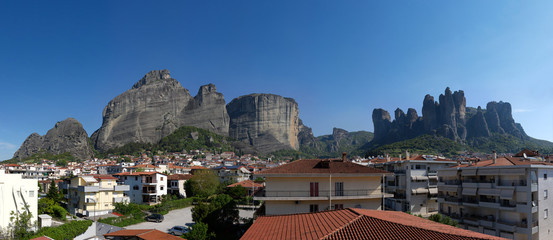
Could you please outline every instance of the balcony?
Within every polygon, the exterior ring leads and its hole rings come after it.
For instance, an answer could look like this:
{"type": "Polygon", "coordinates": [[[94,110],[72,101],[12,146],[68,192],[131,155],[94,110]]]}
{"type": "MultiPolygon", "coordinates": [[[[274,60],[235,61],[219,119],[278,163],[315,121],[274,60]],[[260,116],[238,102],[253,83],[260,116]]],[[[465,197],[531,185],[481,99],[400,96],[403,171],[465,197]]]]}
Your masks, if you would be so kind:
{"type": "Polygon", "coordinates": [[[86,197],[85,199],[85,203],[90,204],[95,204],[97,201],[95,197],[86,197]]]}
{"type": "Polygon", "coordinates": [[[398,175],[403,174],[407,173],[406,172],[406,170],[394,170],[394,172],[393,170],[394,174],[398,175]]]}
{"type": "Polygon", "coordinates": [[[130,190],[130,186],[128,185],[118,185],[114,186],[114,187],[113,191],[128,191],[130,190]]]}
{"type": "Polygon", "coordinates": [[[155,195],[157,192],[155,188],[153,189],[148,189],[144,188],[142,192],[143,195],[155,195]]]}
{"type": "Polygon", "coordinates": [[[78,186],[78,191],[87,193],[90,192],[99,192],[99,186],[78,186]]]}
{"type": "Polygon", "coordinates": [[[496,223],[497,230],[498,228],[501,231],[511,232],[515,232],[517,227],[516,225],[508,222],[502,221],[501,220],[496,223]]]}
{"type": "Polygon", "coordinates": [[[427,172],[427,176],[437,176],[437,170],[428,170],[427,172]]]}
{"type": "Polygon", "coordinates": [[[127,202],[127,203],[130,202],[130,198],[128,197],[114,197],[113,200],[114,203],[127,202]]]}
{"type": "MultiPolygon", "coordinates": [[[[255,197],[256,200],[328,200],[330,196],[333,199],[373,199],[382,198],[383,196],[382,192],[378,189],[366,190],[368,189],[361,189],[357,190],[344,190],[338,192],[334,190],[329,193],[329,191],[318,191],[318,194],[312,194],[311,191],[264,191],[261,197],[255,197]]],[[[383,197],[393,197],[393,195],[386,193],[383,197]]]]}

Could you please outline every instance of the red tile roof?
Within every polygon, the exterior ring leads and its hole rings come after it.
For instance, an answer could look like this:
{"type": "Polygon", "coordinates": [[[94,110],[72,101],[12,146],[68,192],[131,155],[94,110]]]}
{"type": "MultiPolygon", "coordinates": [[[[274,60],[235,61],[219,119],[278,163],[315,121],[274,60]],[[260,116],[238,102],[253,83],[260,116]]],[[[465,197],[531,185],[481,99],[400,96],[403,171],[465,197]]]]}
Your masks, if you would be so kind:
{"type": "Polygon", "coordinates": [[[290,163],[286,164],[273,168],[262,171],[256,174],[260,175],[281,174],[316,174],[323,173],[327,174],[332,173],[340,173],[363,174],[392,174],[386,171],[370,167],[364,166],[347,161],[335,160],[321,160],[317,159],[315,160],[297,160],[290,163]]]}
{"type": "Polygon", "coordinates": [[[165,174],[157,172],[132,172],[134,173],[127,172],[124,172],[115,174],[113,175],[117,176],[133,176],[148,175],[159,174],[157,173],[164,175],[165,175],[165,174]]]}
{"type": "Polygon", "coordinates": [[[313,213],[259,217],[241,239],[247,240],[252,239],[376,239],[382,240],[389,239],[413,239],[417,240],[438,239],[459,240],[498,239],[502,238],[466,230],[420,218],[403,212],[359,209],[346,209],[313,213]]]}
{"type": "Polygon", "coordinates": [[[122,230],[105,234],[104,233],[104,237],[108,237],[110,239],[114,239],[109,237],[133,237],[137,237],[138,239],[149,240],[157,240],[161,239],[174,240],[183,240],[182,238],[166,233],[160,231],[155,229],[138,229],[134,230],[122,230]]]}
{"type": "Polygon", "coordinates": [[[246,188],[250,188],[254,187],[255,188],[259,188],[263,187],[263,184],[254,182],[255,181],[249,180],[245,180],[243,181],[226,186],[228,187],[232,187],[241,186],[246,188]]]}
{"type": "Polygon", "coordinates": [[[496,159],[496,163],[493,163],[493,159],[480,161],[475,163],[471,165],[464,165],[454,166],[457,167],[477,167],[498,166],[509,166],[530,165],[548,165],[552,167],[553,163],[546,162],[542,161],[530,160],[522,158],[512,157],[499,157],[497,158],[496,159]]]}

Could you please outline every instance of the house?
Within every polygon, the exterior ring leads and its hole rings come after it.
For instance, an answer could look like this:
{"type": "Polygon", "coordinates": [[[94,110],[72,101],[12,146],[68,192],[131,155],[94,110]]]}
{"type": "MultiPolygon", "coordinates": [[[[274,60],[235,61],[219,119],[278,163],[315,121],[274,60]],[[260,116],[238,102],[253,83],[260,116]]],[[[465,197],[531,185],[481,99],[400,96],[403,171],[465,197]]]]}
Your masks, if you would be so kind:
{"type": "Polygon", "coordinates": [[[157,172],[134,172],[132,173],[126,172],[116,174],[114,175],[120,180],[118,181],[130,186],[130,189],[127,193],[130,198],[130,201],[134,203],[143,203],[151,205],[156,204],[161,202],[162,196],[167,195],[167,190],[168,184],[167,175],[157,172]]]}
{"type": "Polygon", "coordinates": [[[381,191],[381,182],[384,176],[392,176],[389,172],[375,168],[363,166],[348,161],[344,158],[336,160],[297,160],[290,163],[262,171],[255,175],[265,176],[265,191],[263,196],[255,196],[254,200],[265,200],[266,215],[289,214],[297,213],[316,212],[324,210],[341,209],[351,207],[369,209],[382,209],[383,198],[392,196],[381,191]]]}
{"type": "Polygon", "coordinates": [[[239,165],[233,165],[231,166],[220,166],[212,169],[214,170],[219,177],[220,182],[223,183],[234,183],[244,181],[250,179],[251,173],[246,167],[239,165]]]}
{"type": "Polygon", "coordinates": [[[112,212],[114,208],[115,203],[122,202],[129,202],[130,200],[125,192],[129,190],[129,185],[119,185],[117,182],[117,178],[109,175],[82,175],[70,179],[67,193],[65,197],[68,201],[67,208],[69,213],[74,214],[79,214],[87,216],[93,216],[104,215],[112,212]]]}
{"type": "Polygon", "coordinates": [[[186,174],[172,174],[167,177],[168,179],[168,194],[176,195],[180,197],[186,198],[185,183],[186,181],[190,179],[194,175],[186,174]]]}
{"type": "Polygon", "coordinates": [[[438,209],[437,197],[438,193],[437,182],[438,182],[437,169],[445,168],[457,165],[457,161],[426,155],[421,155],[413,157],[407,152],[405,158],[391,158],[387,157],[382,159],[372,160],[373,167],[393,172],[395,176],[386,177],[385,186],[384,188],[387,193],[394,194],[394,196],[385,200],[386,209],[405,212],[409,211],[413,214],[419,214],[426,216],[437,213],[438,209]]]}
{"type": "Polygon", "coordinates": [[[397,239],[422,240],[434,239],[465,240],[504,240],[506,239],[462,229],[439,223],[401,212],[372,210],[352,208],[311,213],[258,217],[253,224],[240,239],[245,240],[261,239],[268,240],[291,239],[376,239],[380,240],[397,239]]]}
{"type": "Polygon", "coordinates": [[[2,206],[0,209],[0,228],[5,229],[11,224],[11,212],[21,212],[28,207],[29,211],[32,215],[30,221],[32,223],[38,222],[38,184],[36,179],[26,179],[20,174],[8,174],[3,171],[0,171],[0,201],[2,206]]]}
{"type": "Polygon", "coordinates": [[[115,164],[102,164],[104,165],[99,165],[97,166],[98,174],[103,175],[111,175],[123,172],[123,168],[121,165],[115,164]]]}
{"type": "Polygon", "coordinates": [[[536,157],[499,157],[495,155],[490,159],[444,169],[438,170],[438,194],[439,212],[459,222],[461,227],[470,230],[492,235],[515,239],[553,239],[553,219],[549,216],[550,208],[553,212],[553,202],[548,191],[553,191],[553,164],[536,157]]]}
{"type": "Polygon", "coordinates": [[[241,186],[248,190],[247,191],[246,196],[253,196],[264,188],[264,187],[263,183],[259,183],[252,180],[246,180],[240,182],[229,185],[226,187],[228,188],[240,186],[241,186]]]}
{"type": "Polygon", "coordinates": [[[105,234],[103,235],[106,239],[121,240],[157,240],[161,239],[170,240],[182,240],[183,238],[176,236],[154,229],[134,229],[132,230],[122,230],[105,234]]]}

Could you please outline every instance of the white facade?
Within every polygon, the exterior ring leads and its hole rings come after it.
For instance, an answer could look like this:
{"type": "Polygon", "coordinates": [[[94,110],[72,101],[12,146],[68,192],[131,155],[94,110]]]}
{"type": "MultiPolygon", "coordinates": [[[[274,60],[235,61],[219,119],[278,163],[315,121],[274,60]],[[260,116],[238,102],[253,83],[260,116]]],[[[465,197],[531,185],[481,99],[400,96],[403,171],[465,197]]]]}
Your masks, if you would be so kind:
{"type": "Polygon", "coordinates": [[[16,211],[23,212],[25,208],[25,204],[27,204],[32,215],[31,222],[38,224],[38,181],[35,179],[24,179],[21,174],[7,174],[0,170],[0,202],[2,206],[0,209],[0,227],[5,230],[10,224],[11,211],[16,212],[16,211]]]}
{"type": "Polygon", "coordinates": [[[168,185],[167,176],[161,173],[155,172],[141,172],[137,173],[124,173],[116,174],[120,182],[124,182],[125,185],[129,185],[130,189],[127,194],[131,202],[135,203],[156,204],[160,202],[162,196],[167,195],[167,191],[168,185]]]}
{"type": "Polygon", "coordinates": [[[528,164],[528,165],[505,166],[467,167],[440,170],[438,187],[439,191],[438,199],[440,206],[440,213],[447,215],[460,223],[463,228],[487,234],[513,239],[553,239],[553,220],[551,214],[553,210],[553,199],[550,194],[553,190],[553,166],[528,164]]]}

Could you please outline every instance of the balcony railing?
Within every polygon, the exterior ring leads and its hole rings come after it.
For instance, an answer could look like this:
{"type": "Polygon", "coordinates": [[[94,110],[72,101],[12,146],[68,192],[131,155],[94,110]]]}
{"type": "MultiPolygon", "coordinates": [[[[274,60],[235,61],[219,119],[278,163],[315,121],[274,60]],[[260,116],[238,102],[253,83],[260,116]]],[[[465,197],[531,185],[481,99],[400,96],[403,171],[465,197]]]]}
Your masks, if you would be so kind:
{"type": "Polygon", "coordinates": [[[500,180],[498,186],[527,186],[527,181],[525,180],[500,180]]]}
{"type": "MultiPolygon", "coordinates": [[[[318,192],[304,191],[264,191],[264,196],[267,197],[329,197],[329,191],[323,191],[319,190],[318,192]]],[[[350,190],[336,191],[334,190],[330,191],[330,196],[335,197],[347,197],[378,196],[383,196],[379,189],[358,189],[356,190],[350,190]]]]}
{"type": "Polygon", "coordinates": [[[436,176],[437,174],[437,170],[428,170],[427,172],[427,176],[436,176]]]}
{"type": "Polygon", "coordinates": [[[457,180],[448,180],[444,181],[444,184],[447,185],[457,185],[461,184],[461,181],[457,180]]]}

